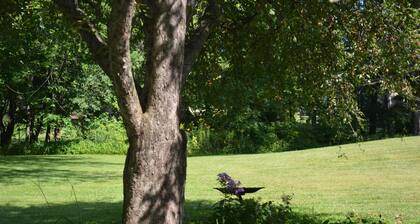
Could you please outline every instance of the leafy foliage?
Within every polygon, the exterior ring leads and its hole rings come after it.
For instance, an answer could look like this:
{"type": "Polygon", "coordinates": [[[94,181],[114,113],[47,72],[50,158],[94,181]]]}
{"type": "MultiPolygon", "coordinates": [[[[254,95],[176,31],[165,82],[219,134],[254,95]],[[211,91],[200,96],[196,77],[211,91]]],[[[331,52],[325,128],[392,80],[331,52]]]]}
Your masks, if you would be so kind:
{"type": "MultiPolygon", "coordinates": [[[[335,3],[328,1],[248,1],[236,0],[219,2],[223,5],[218,21],[188,79],[184,93],[185,114],[182,126],[189,132],[189,154],[242,153],[282,151],[358,141],[364,138],[410,133],[412,123],[411,114],[419,93],[418,41],[417,28],[419,13],[408,1],[339,1],[335,3]],[[376,117],[372,116],[371,105],[365,102],[374,94],[379,100],[395,93],[400,97],[403,107],[389,109],[386,102],[376,105],[376,117]]],[[[1,118],[0,133],[5,134],[8,126],[14,127],[10,130],[28,128],[25,141],[32,144],[42,138],[39,133],[46,134],[47,130],[62,129],[71,123],[79,129],[79,138],[87,138],[89,130],[101,114],[105,112],[118,118],[116,99],[111,88],[111,82],[87,55],[86,48],[74,32],[70,30],[52,2],[40,0],[32,1],[13,1],[7,0],[0,3],[0,56],[0,112],[1,118]]],[[[144,18],[136,15],[133,29],[132,50],[133,72],[138,85],[144,81],[145,64],[143,26],[144,18]]],[[[100,34],[106,34],[106,19],[110,12],[109,1],[100,1],[97,5],[90,1],[80,1],[81,6],[95,23],[100,34]]],[[[196,28],[207,2],[198,2],[191,26],[196,28]]]]}
{"type": "Polygon", "coordinates": [[[51,143],[37,142],[30,144],[23,142],[15,142],[8,147],[3,149],[1,154],[12,155],[34,155],[57,154],[125,154],[128,147],[126,134],[122,123],[114,119],[110,119],[103,115],[102,118],[90,122],[89,126],[83,134],[83,138],[81,138],[82,133],[79,127],[68,124],[62,129],[63,137],[59,142],[49,142],[51,143]]]}
{"type": "MultiPolygon", "coordinates": [[[[211,140],[202,140],[203,151],[256,152],[265,147],[270,151],[281,151],[284,145],[295,145],[294,140],[279,133],[279,126],[288,127],[303,127],[297,136],[314,136],[304,140],[310,142],[314,139],[318,139],[313,146],[327,144],[338,144],[359,140],[366,133],[367,115],[361,110],[360,89],[374,85],[378,86],[377,94],[386,96],[392,93],[398,93],[410,108],[414,99],[419,67],[416,61],[418,12],[405,1],[369,1],[362,4],[355,1],[340,1],[333,3],[326,1],[277,1],[273,2],[257,1],[234,1],[224,4],[224,13],[220,20],[221,24],[213,34],[206,46],[205,52],[197,63],[184,94],[190,109],[190,116],[185,122],[195,127],[190,130],[205,129],[192,138],[200,139],[203,132],[207,134],[211,140]],[[323,130],[324,136],[319,136],[319,130],[323,130]],[[214,145],[209,147],[207,143],[212,141],[214,145]],[[302,115],[308,118],[301,120],[302,115]],[[234,149],[226,150],[229,146],[234,149]]],[[[407,126],[407,122],[395,120],[395,114],[387,113],[386,118],[380,118],[397,123],[393,126],[407,126]]],[[[297,130],[285,128],[284,132],[297,130]]],[[[410,120],[410,114],[404,115],[410,120]]]]}
{"type": "MultiPolygon", "coordinates": [[[[112,93],[110,81],[98,68],[92,65],[92,61],[88,58],[83,46],[77,38],[70,38],[75,34],[66,27],[52,2],[39,0],[40,1],[3,1],[1,5],[0,28],[4,31],[0,38],[0,83],[1,87],[0,94],[0,115],[6,115],[11,119],[10,125],[9,138],[13,136],[14,126],[25,125],[27,129],[25,141],[30,144],[37,142],[41,132],[46,134],[45,140],[48,144],[51,130],[55,130],[55,142],[60,136],[60,129],[70,124],[70,115],[73,115],[80,129],[85,130],[89,123],[105,111],[115,115],[116,107],[115,98],[112,93]]],[[[2,138],[1,146],[10,145],[11,139],[2,138]]],[[[0,133],[6,133],[6,128],[1,128],[0,133]]]]}
{"type": "Polygon", "coordinates": [[[276,203],[271,201],[265,202],[255,199],[249,199],[239,200],[231,197],[225,198],[219,201],[213,206],[210,214],[206,221],[196,220],[189,220],[189,223],[212,224],[271,224],[276,223],[293,224],[297,223],[314,224],[383,224],[387,223],[381,216],[377,217],[361,216],[353,212],[347,214],[345,218],[332,218],[326,219],[316,214],[306,214],[293,211],[290,202],[291,197],[287,196],[283,196],[283,203],[276,203]]]}

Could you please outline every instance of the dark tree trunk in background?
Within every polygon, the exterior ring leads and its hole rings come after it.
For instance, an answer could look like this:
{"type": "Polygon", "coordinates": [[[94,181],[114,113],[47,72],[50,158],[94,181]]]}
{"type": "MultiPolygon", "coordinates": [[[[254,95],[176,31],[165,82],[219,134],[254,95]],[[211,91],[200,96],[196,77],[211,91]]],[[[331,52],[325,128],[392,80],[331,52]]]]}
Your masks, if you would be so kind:
{"type": "Polygon", "coordinates": [[[188,74],[203,45],[216,21],[215,13],[216,7],[215,1],[210,0],[207,8],[197,28],[191,32],[190,38],[186,43],[187,15],[187,0],[146,0],[141,2],[148,15],[141,15],[145,23],[145,42],[147,68],[144,74],[145,85],[136,85],[133,77],[130,50],[131,24],[135,9],[135,0],[112,0],[111,12],[108,25],[108,40],[104,42],[93,24],[86,20],[86,14],[79,8],[77,0],[56,0],[66,16],[75,24],[82,38],[86,43],[95,61],[111,79],[125,127],[129,142],[123,177],[124,198],[123,207],[123,223],[130,224],[144,223],[149,224],[168,223],[173,224],[182,222],[184,195],[184,187],[186,175],[186,136],[180,129],[181,90],[188,74]]]}
{"type": "Polygon", "coordinates": [[[34,141],[34,133],[33,135],[34,129],[34,114],[32,109],[30,105],[28,105],[26,109],[27,120],[26,127],[26,142],[32,144],[34,141]]]}
{"type": "Polygon", "coordinates": [[[388,118],[389,118],[389,110],[388,105],[389,101],[387,96],[383,96],[383,110],[381,110],[381,119],[383,123],[384,133],[387,133],[385,134],[390,135],[391,133],[391,125],[388,118]]]}
{"type": "Polygon", "coordinates": [[[370,135],[375,134],[376,134],[377,124],[377,115],[379,106],[377,102],[377,94],[376,92],[372,94],[369,94],[368,99],[368,103],[367,110],[368,108],[367,115],[368,119],[369,131],[368,129],[370,135]]]}
{"type": "Polygon", "coordinates": [[[50,143],[51,137],[50,138],[51,130],[51,126],[49,125],[47,125],[45,136],[45,141],[44,139],[45,144],[46,144],[50,143]]]}
{"type": "Polygon", "coordinates": [[[36,141],[37,143],[40,134],[42,130],[43,122],[43,117],[41,116],[38,120],[36,126],[36,127],[34,131],[33,136],[34,141],[36,141]]]}
{"type": "Polygon", "coordinates": [[[413,115],[414,130],[413,134],[416,135],[420,135],[420,110],[418,110],[414,112],[413,115]]]}
{"type": "Polygon", "coordinates": [[[315,109],[310,115],[310,123],[314,126],[318,125],[317,124],[317,113],[315,109]]]}
{"type": "Polygon", "coordinates": [[[3,134],[5,131],[5,127],[3,123],[3,120],[4,116],[6,109],[5,111],[6,105],[4,104],[3,104],[1,109],[0,107],[0,146],[4,145],[3,144],[2,138],[3,134]]]}
{"type": "Polygon", "coordinates": [[[15,115],[17,107],[16,100],[16,96],[12,94],[9,98],[8,103],[8,108],[7,112],[0,117],[0,122],[2,123],[0,127],[2,129],[0,135],[0,140],[1,146],[6,146],[10,144],[11,143],[15,125],[15,115]],[[3,122],[3,118],[6,114],[8,119],[8,121],[7,122],[3,122]]]}
{"type": "Polygon", "coordinates": [[[54,142],[58,142],[61,138],[61,129],[59,128],[54,128],[54,142]]]}

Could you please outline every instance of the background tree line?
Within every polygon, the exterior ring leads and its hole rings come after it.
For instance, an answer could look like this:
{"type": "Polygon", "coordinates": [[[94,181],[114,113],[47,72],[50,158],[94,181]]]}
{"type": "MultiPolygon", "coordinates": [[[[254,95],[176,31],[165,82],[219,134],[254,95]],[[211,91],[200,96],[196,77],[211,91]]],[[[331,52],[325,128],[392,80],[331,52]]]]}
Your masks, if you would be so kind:
{"type": "Polygon", "coordinates": [[[93,65],[79,41],[71,36],[72,32],[59,18],[58,12],[51,3],[40,1],[3,1],[1,8],[1,17],[0,24],[2,31],[0,38],[1,65],[0,70],[0,100],[1,106],[0,115],[2,119],[0,123],[1,145],[5,147],[10,144],[22,141],[28,144],[32,144],[42,140],[48,143],[52,140],[56,142],[60,140],[62,129],[72,125],[78,128],[82,137],[90,121],[106,111],[111,114],[116,111],[115,98],[112,93],[110,81],[105,77],[97,74],[102,72],[97,67],[93,65]]]}
{"type": "MultiPolygon", "coordinates": [[[[396,135],[419,134],[419,122],[418,15],[417,6],[404,1],[359,1],[334,4],[327,2],[271,1],[234,1],[224,4],[218,23],[208,40],[189,78],[184,91],[183,125],[189,133],[189,150],[190,154],[215,153],[246,153],[298,149],[396,135]]],[[[61,20],[56,6],[49,1],[4,1],[1,6],[0,26],[2,30],[0,37],[0,131],[2,148],[9,153],[21,153],[12,144],[24,143],[30,145],[60,141],[61,136],[70,141],[89,138],[90,130],[121,120],[110,81],[93,62],[82,43],[77,38],[66,22],[61,20]]],[[[134,32],[135,48],[133,52],[134,76],[141,81],[146,64],[141,48],[145,37],[134,32]]],[[[91,1],[80,1],[99,24],[105,24],[104,16],[111,8],[106,0],[94,8],[91,1]]],[[[198,2],[197,10],[204,10],[206,2],[198,2]]],[[[124,137],[119,137],[119,143],[125,146],[124,137]]],[[[121,125],[115,125],[120,132],[124,132],[121,125]]],[[[132,29],[143,29],[141,23],[132,29]]]]}
{"type": "Polygon", "coordinates": [[[418,114],[419,106],[418,40],[416,24],[419,19],[417,10],[408,6],[409,2],[381,1],[351,1],[339,4],[331,4],[327,2],[277,1],[267,4],[261,3],[226,6],[219,30],[208,41],[205,52],[202,56],[187,88],[185,96],[195,116],[191,116],[194,124],[192,128],[194,146],[208,153],[279,151],[350,142],[366,139],[397,135],[418,134],[418,114]]]}

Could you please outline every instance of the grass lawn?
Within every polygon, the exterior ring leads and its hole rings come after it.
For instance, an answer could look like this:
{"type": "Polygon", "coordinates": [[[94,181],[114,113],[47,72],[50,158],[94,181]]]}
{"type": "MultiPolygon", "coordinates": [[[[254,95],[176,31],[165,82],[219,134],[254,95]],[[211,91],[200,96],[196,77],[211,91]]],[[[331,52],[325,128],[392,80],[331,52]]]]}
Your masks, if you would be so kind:
{"type": "MultiPolygon", "coordinates": [[[[402,215],[404,223],[420,223],[420,137],[406,137],[347,145],[291,152],[245,155],[192,157],[188,159],[188,171],[186,191],[187,215],[196,215],[203,211],[222,196],[212,188],[217,186],[216,173],[226,172],[236,179],[240,179],[244,186],[262,186],[267,187],[254,195],[262,199],[279,201],[282,194],[294,194],[292,204],[295,209],[310,213],[318,213],[326,215],[343,215],[350,211],[375,215],[381,213],[389,222],[393,222],[395,215],[402,215]]],[[[124,157],[111,155],[70,155],[68,156],[20,156],[0,157],[0,223],[120,223],[122,192],[122,173],[124,157]]]]}

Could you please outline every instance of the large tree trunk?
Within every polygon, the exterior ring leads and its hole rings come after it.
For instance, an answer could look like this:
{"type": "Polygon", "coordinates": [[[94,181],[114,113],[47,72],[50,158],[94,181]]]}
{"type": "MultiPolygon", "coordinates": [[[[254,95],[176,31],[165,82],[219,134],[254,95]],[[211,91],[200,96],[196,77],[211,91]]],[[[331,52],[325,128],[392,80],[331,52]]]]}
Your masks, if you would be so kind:
{"type": "Polygon", "coordinates": [[[180,121],[179,117],[180,99],[182,80],[186,19],[186,1],[171,0],[161,4],[151,3],[153,18],[151,22],[152,33],[147,34],[151,40],[150,55],[152,62],[148,76],[150,77],[146,110],[142,117],[139,132],[135,137],[130,140],[130,146],[126,161],[124,172],[124,212],[123,223],[181,223],[182,219],[184,195],[184,186],[186,174],[186,137],[180,133],[179,125],[180,121]]]}
{"type": "Polygon", "coordinates": [[[142,120],[142,134],[135,142],[130,144],[129,151],[127,155],[124,171],[124,202],[123,223],[181,223],[183,211],[184,191],[184,187],[186,171],[186,158],[185,154],[186,144],[185,135],[182,135],[177,125],[170,121],[167,124],[165,120],[159,120],[160,115],[156,116],[153,115],[142,120]]]}

